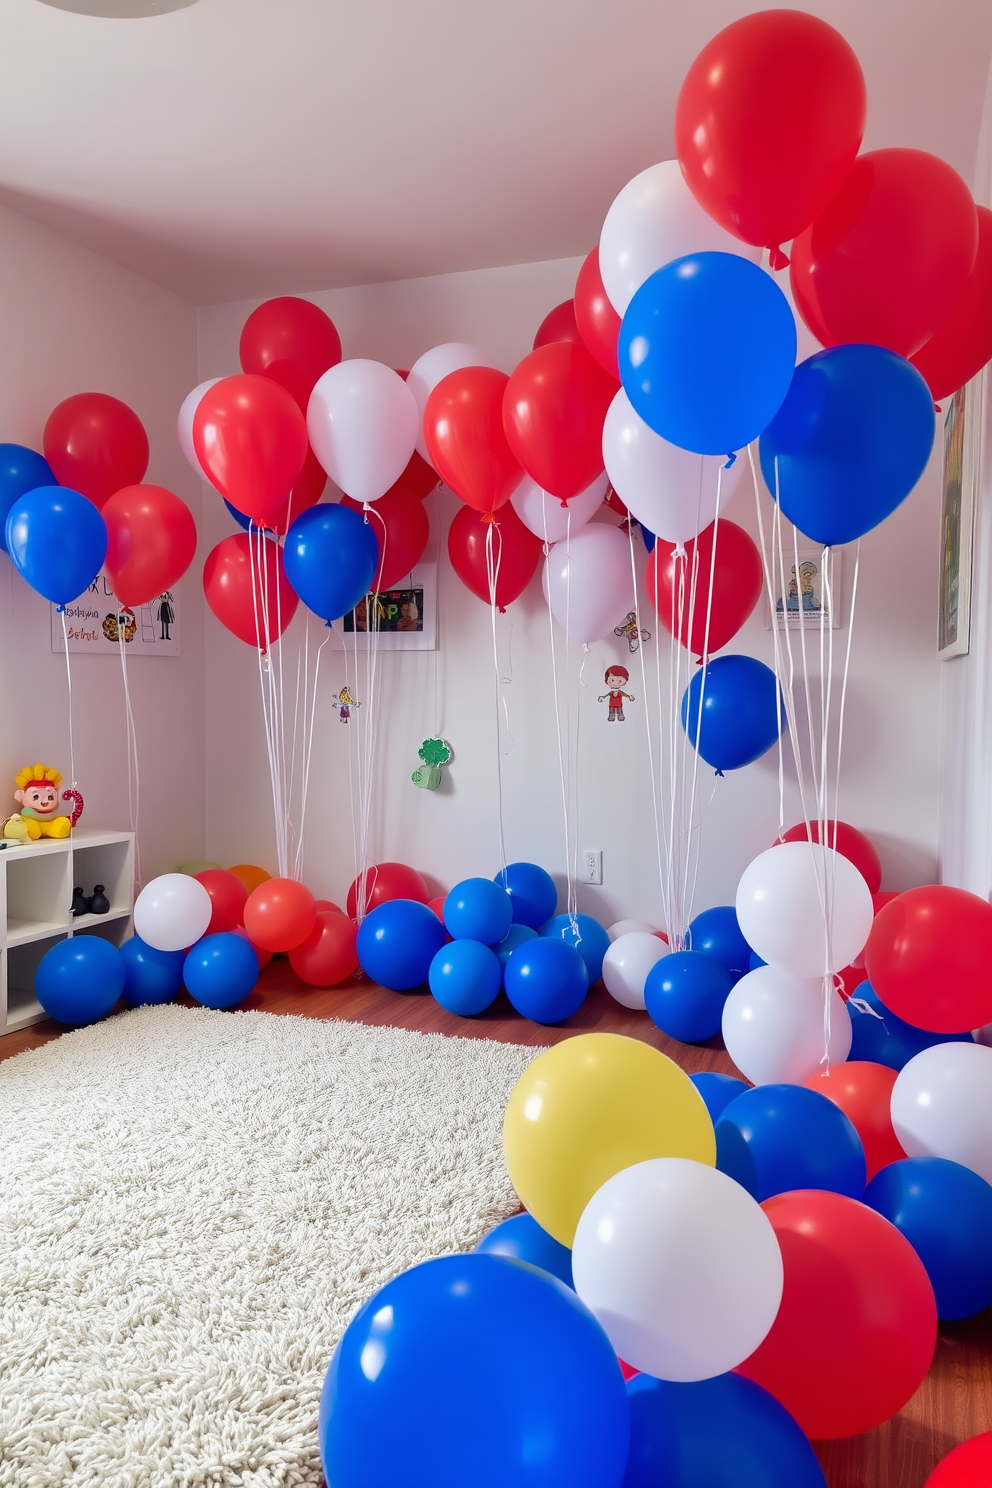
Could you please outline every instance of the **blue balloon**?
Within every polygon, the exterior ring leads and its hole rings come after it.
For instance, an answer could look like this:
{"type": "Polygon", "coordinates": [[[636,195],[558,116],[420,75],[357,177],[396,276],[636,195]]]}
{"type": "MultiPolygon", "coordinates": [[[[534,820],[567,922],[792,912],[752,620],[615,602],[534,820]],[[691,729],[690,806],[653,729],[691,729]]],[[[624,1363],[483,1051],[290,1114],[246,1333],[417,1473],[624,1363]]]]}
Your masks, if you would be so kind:
{"type": "Polygon", "coordinates": [[[649,554],[653,552],[657,539],[655,534],[645,527],[643,523],[639,523],[644,544],[646,550],[649,554]]]}
{"type": "Polygon", "coordinates": [[[635,411],[647,425],[668,442],[699,454],[728,454],[743,447],[761,434],[783,404],[793,376],[797,343],[794,316],[782,291],[760,267],[735,254],[705,252],[674,259],[650,276],[635,293],[622,320],[617,348],[622,385],[635,411]]]}
{"type": "Polygon", "coordinates": [[[750,970],[751,949],[741,932],[734,906],[717,906],[699,913],[690,923],[690,948],[709,956],[724,965],[736,979],[750,970]]]}
{"type": "Polygon", "coordinates": [[[48,462],[39,454],[29,448],[11,443],[0,443],[0,550],[7,552],[4,529],[9,510],[19,498],[40,487],[52,487],[58,484],[48,462]]]}
{"type": "Polygon", "coordinates": [[[572,1015],[584,1002],[589,987],[589,977],[585,962],[577,949],[561,940],[539,936],[515,950],[508,959],[504,972],[504,986],[511,1005],[524,1017],[541,1024],[555,1024],[572,1015]]]}
{"type": "Polygon", "coordinates": [[[915,1249],[927,1272],[936,1298],[938,1316],[942,1321],[972,1317],[992,1305],[992,1187],[974,1171],[944,1158],[925,1156],[897,1160],[877,1173],[866,1189],[863,1201],[895,1225],[915,1249]]]}
{"type": "Polygon", "coordinates": [[[589,986],[593,985],[601,978],[603,961],[610,944],[608,933],[602,925],[590,916],[582,914],[569,915],[568,913],[556,916],[541,928],[541,936],[560,939],[577,950],[585,963],[588,973],[589,986]]]}
{"type": "Polygon", "coordinates": [[[749,960],[748,970],[752,971],[767,964],[757,953],[752,951],[749,960]]]}
{"type": "Polygon", "coordinates": [[[949,1035],[925,1031],[905,1022],[889,1011],[880,1000],[869,982],[863,981],[855,989],[847,1005],[852,1024],[852,1043],[849,1060],[883,1064],[898,1071],[914,1056],[932,1045],[948,1042],[973,1042],[972,1035],[967,1033],[949,1035]],[[859,1001],[867,1004],[869,1012],[858,1006],[859,1001]]]}
{"type": "Polygon", "coordinates": [[[501,970],[504,970],[510,955],[521,945],[537,937],[537,931],[528,925],[513,923],[503,940],[492,947],[500,964],[501,970]]]}
{"type": "Polygon", "coordinates": [[[258,956],[248,939],[233,932],[221,932],[204,936],[187,953],[183,967],[183,981],[191,997],[203,1006],[216,1009],[233,1007],[245,999],[257,983],[259,972],[258,956]]]}
{"type": "Polygon", "coordinates": [[[536,864],[525,862],[518,862],[509,865],[495,875],[494,881],[506,890],[511,899],[514,923],[523,924],[538,931],[556,912],[558,893],[557,888],[550,874],[536,864]]]}
{"type": "Polygon", "coordinates": [[[42,957],[35,974],[35,996],[46,1013],[58,1021],[74,1026],[90,1024],[106,1016],[120,998],[125,986],[125,964],[118,949],[99,935],[82,933],[57,943],[42,957]]]}
{"type": "Polygon", "coordinates": [[[730,974],[721,963],[697,951],[683,951],[665,955],[649,970],[644,987],[645,1006],[653,1022],[666,1034],[687,1043],[701,1042],[714,1036],[721,1028],[723,1008],[733,984],[730,974]]]}
{"type": "Polygon", "coordinates": [[[369,591],[379,564],[379,546],[371,523],[367,523],[362,514],[338,503],[320,503],[305,511],[293,521],[286,536],[283,554],[286,576],[293,589],[308,608],[328,624],[350,612],[369,591]]]}
{"type": "Polygon", "coordinates": [[[527,1212],[514,1216],[493,1228],[476,1246],[477,1252],[502,1256],[508,1259],[525,1262],[549,1272],[565,1285],[573,1287],[571,1251],[551,1236],[527,1212]]]}
{"type": "Polygon", "coordinates": [[[457,939],[442,947],[435,955],[430,965],[428,979],[431,991],[438,1003],[448,1011],[463,1016],[472,1016],[488,1008],[499,993],[502,982],[502,969],[495,953],[488,945],[469,939],[457,939]]]}
{"type": "Polygon", "coordinates": [[[174,999],[183,984],[183,967],[186,953],[182,950],[171,952],[162,951],[149,946],[139,937],[134,935],[122,944],[120,951],[125,967],[125,982],[123,996],[126,1005],[130,1008],[168,1003],[174,999]]]}
{"type": "Polygon", "coordinates": [[[621,1488],[745,1488],[826,1488],[826,1481],[812,1446],[791,1414],[763,1388],[741,1376],[730,1373],[690,1384],[661,1381],[642,1374],[626,1384],[631,1412],[631,1444],[626,1475],[621,1488]]]}
{"type": "Polygon", "coordinates": [[[819,544],[838,545],[853,541],[874,528],[896,509],[916,485],[928,462],[935,434],[934,400],[923,377],[906,359],[877,345],[845,344],[818,353],[799,365],[784,403],[760,440],[760,459],[765,481],[787,517],[801,532],[819,544]]]}
{"type": "Polygon", "coordinates": [[[57,486],[36,488],[15,501],[7,514],[5,534],[7,549],[15,566],[27,583],[46,599],[62,607],[79,597],[93,583],[105,559],[108,539],[106,525],[99,511],[86,497],[68,488],[57,486]]]}
{"type": "Polygon", "coordinates": [[[711,1119],[715,1124],[725,1107],[738,1096],[750,1088],[745,1081],[721,1073],[709,1071],[700,1071],[689,1077],[703,1099],[711,1119]]]}
{"type": "Polygon", "coordinates": [[[349,1325],[332,1359],[322,1392],[318,1428],[324,1474],[334,1488],[532,1488],[620,1488],[627,1457],[630,1413],[617,1359],[599,1323],[571,1290],[542,1269],[492,1255],[474,1253],[433,1259],[402,1274],[375,1293],[349,1325]]]}
{"type": "Polygon", "coordinates": [[[456,884],[446,897],[443,908],[445,928],[455,940],[463,938],[478,941],[486,945],[497,945],[509,931],[512,920],[512,903],[505,889],[491,879],[471,878],[456,884]]]}
{"type": "Polygon", "coordinates": [[[861,1200],[866,1186],[866,1161],[861,1140],[853,1124],[840,1108],[820,1093],[796,1084],[765,1084],[744,1092],[728,1104],[715,1124],[718,1169],[735,1180],[759,1202],[780,1193],[803,1189],[827,1190],[861,1200]]]}
{"type": "Polygon", "coordinates": [[[445,928],[434,912],[425,905],[412,900],[393,900],[379,905],[366,916],[358,930],[357,951],[362,970],[374,981],[394,991],[408,991],[427,983],[433,958],[445,943],[445,928]]]}
{"type": "Polygon", "coordinates": [[[742,655],[723,655],[711,660],[694,674],[682,698],[680,715],[683,728],[691,744],[697,748],[702,759],[722,775],[726,770],[742,768],[765,754],[778,739],[784,715],[779,716],[776,679],[773,671],[757,659],[742,655]],[[704,675],[705,682],[700,721],[700,699],[704,675]]]}

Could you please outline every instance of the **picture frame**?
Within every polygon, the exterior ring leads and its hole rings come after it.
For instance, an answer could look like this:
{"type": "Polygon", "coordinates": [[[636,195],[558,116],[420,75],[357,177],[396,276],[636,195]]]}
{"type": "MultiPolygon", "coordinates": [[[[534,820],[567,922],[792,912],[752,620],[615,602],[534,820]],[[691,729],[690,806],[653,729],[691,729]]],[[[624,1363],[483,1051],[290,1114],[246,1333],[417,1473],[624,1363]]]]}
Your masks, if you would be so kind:
{"type": "Polygon", "coordinates": [[[345,649],[369,650],[372,641],[367,618],[373,603],[378,606],[379,622],[376,642],[380,651],[428,651],[437,649],[437,563],[426,562],[417,565],[399,582],[375,596],[369,595],[339,621],[345,649]]]}
{"type": "MultiPolygon", "coordinates": [[[[823,618],[833,630],[842,627],[842,595],[843,553],[837,549],[832,550],[831,598],[823,594],[822,575],[823,548],[805,543],[796,549],[788,545],[784,548],[785,594],[782,593],[782,578],[776,558],[772,561],[775,598],[775,621],[780,629],[819,631],[823,618]]],[[[773,612],[766,598],[765,609],[766,630],[772,628],[773,612]]]]}
{"type": "Polygon", "coordinates": [[[941,661],[968,654],[970,645],[973,546],[977,483],[980,475],[984,413],[984,373],[980,373],[951,397],[944,420],[940,534],[937,654],[941,661]]]}
{"type": "MultiPolygon", "coordinates": [[[[158,595],[148,604],[132,607],[124,606],[116,599],[108,573],[103,567],[85,592],[65,607],[66,632],[70,654],[106,655],[120,663],[119,635],[123,634],[127,658],[155,656],[176,657],[181,654],[181,594],[179,585],[158,595]]],[[[65,654],[61,615],[56,605],[51,603],[51,649],[54,654],[65,654]]]]}

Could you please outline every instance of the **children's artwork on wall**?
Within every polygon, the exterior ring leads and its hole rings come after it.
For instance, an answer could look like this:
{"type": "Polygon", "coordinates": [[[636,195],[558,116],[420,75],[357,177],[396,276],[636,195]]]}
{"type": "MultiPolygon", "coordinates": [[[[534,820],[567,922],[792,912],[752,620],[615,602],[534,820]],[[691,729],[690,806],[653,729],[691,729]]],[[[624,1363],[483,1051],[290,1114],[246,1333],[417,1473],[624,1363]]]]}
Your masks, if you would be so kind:
{"type": "Polygon", "coordinates": [[[435,790],[440,787],[442,779],[441,768],[447,765],[452,757],[451,746],[443,739],[434,736],[424,740],[418,751],[418,755],[423,763],[413,772],[411,778],[414,784],[422,789],[435,790]]]}
{"type": "MultiPolygon", "coordinates": [[[[842,554],[834,549],[830,594],[825,593],[822,576],[822,548],[805,545],[794,550],[786,540],[784,556],[784,594],[781,571],[773,575],[776,594],[776,619],[780,626],[785,622],[789,629],[818,629],[824,623],[833,629],[841,626],[842,601],[841,588],[842,554]]],[[[771,629],[771,619],[766,603],[766,629],[771,629]]]]}
{"type": "Polygon", "coordinates": [[[377,594],[368,594],[341,622],[348,647],[369,648],[371,630],[377,629],[379,650],[437,650],[436,611],[436,563],[416,565],[403,583],[377,594]]]}
{"type": "Polygon", "coordinates": [[[629,679],[629,670],[625,667],[614,663],[606,668],[604,680],[608,691],[597,698],[598,703],[609,702],[608,721],[625,721],[623,704],[625,699],[629,702],[635,701],[634,696],[623,690],[629,679]]]}
{"type": "Polygon", "coordinates": [[[614,628],[614,633],[618,638],[625,637],[627,641],[629,650],[632,654],[637,652],[641,642],[647,642],[651,637],[651,633],[645,629],[638,629],[636,611],[630,610],[621,624],[614,628]]]}
{"type": "Polygon", "coordinates": [[[948,407],[944,427],[938,618],[938,656],[943,660],[968,653],[970,644],[972,554],[976,483],[979,469],[984,382],[981,374],[953,395],[948,407]]]}
{"type": "Polygon", "coordinates": [[[335,694],[332,706],[339,713],[339,722],[346,723],[350,722],[352,710],[362,706],[347,686],[343,686],[339,693],[335,694]]]}
{"type": "MultiPolygon", "coordinates": [[[[121,636],[129,656],[179,656],[181,635],[179,589],[170,589],[155,597],[150,603],[133,607],[121,605],[116,599],[107,572],[102,568],[85,593],[66,606],[65,617],[70,652],[117,657],[121,636]]],[[[64,654],[61,618],[53,603],[51,609],[51,645],[53,653],[64,654]]]]}

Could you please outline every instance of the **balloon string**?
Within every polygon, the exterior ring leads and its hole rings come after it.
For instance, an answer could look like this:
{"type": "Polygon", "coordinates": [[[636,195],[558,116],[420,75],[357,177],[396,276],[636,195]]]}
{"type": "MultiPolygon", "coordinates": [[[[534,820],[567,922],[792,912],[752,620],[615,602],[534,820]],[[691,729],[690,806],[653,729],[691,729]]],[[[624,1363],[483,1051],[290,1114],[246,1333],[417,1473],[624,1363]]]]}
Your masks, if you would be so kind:
{"type": "MultiPolygon", "coordinates": [[[[659,815],[658,785],[655,773],[655,764],[651,725],[651,715],[648,703],[648,688],[644,645],[639,643],[638,650],[642,692],[645,703],[643,711],[645,720],[647,748],[651,789],[653,823],[655,835],[659,888],[663,909],[666,894],[664,874],[661,827],[659,815]]],[[[637,636],[641,636],[641,619],[634,550],[633,523],[628,523],[628,541],[637,636]]],[[[668,925],[666,914],[666,930],[668,925]]]]}
{"type": "MultiPolygon", "coordinates": [[[[74,743],[72,679],[67,627],[64,605],[60,605],[58,611],[60,616],[65,656],[67,687],[67,721],[71,787],[73,791],[77,789],[74,743]]],[[[70,826],[68,842],[69,907],[67,912],[71,915],[71,903],[74,885],[74,829],[70,826]]]]}
{"type": "Polygon", "coordinates": [[[498,534],[498,552],[494,555],[494,536],[495,522],[489,522],[486,527],[485,551],[490,607],[491,629],[493,657],[493,687],[495,726],[498,843],[499,847],[499,865],[505,879],[507,864],[504,827],[504,810],[501,756],[500,717],[500,674],[497,637],[497,592],[502,542],[501,534],[498,534]]]}
{"type": "Polygon", "coordinates": [[[251,524],[248,529],[251,578],[260,692],[272,798],[277,865],[280,876],[285,876],[285,865],[281,851],[281,833],[279,817],[279,794],[270,705],[271,701],[271,661],[267,647],[269,635],[267,592],[263,580],[266,571],[262,566],[264,559],[262,545],[266,540],[258,528],[251,524]]]}
{"type": "Polygon", "coordinates": [[[135,885],[138,890],[143,886],[141,867],[139,838],[140,796],[140,775],[136,728],[129,687],[126,646],[123,627],[120,622],[120,607],[118,607],[118,623],[117,636],[122,675],[125,714],[129,817],[131,830],[134,840],[134,871],[135,885]]]}
{"type": "MultiPolygon", "coordinates": [[[[714,518],[712,528],[711,555],[704,626],[703,651],[694,746],[694,753],[687,823],[687,838],[684,862],[684,874],[682,890],[683,914],[686,930],[691,921],[693,892],[690,888],[690,873],[694,886],[698,872],[699,841],[700,831],[694,821],[699,759],[699,747],[709,661],[709,649],[721,500],[721,490],[723,467],[718,467],[714,518]],[[694,856],[696,861],[695,872],[691,869],[694,856]]],[[[694,548],[694,559],[698,554],[698,538],[694,548]]],[[[695,616],[694,604],[690,609],[690,616],[695,616]]],[[[688,643],[692,639],[688,633],[685,638],[688,643]]]]}
{"type": "MultiPolygon", "coordinates": [[[[555,715],[560,784],[561,790],[567,905],[571,904],[571,891],[568,879],[568,871],[571,858],[570,844],[568,792],[566,782],[566,770],[559,690],[559,683],[553,614],[549,598],[547,606],[555,715]]],[[[542,504],[545,550],[548,555],[545,560],[546,564],[550,563],[550,544],[548,539],[546,505],[542,504]]]]}
{"type": "Polygon", "coordinates": [[[317,649],[310,703],[309,724],[307,723],[306,706],[306,693],[304,697],[303,740],[305,755],[301,787],[301,824],[296,852],[295,869],[295,877],[302,882],[304,855],[304,827],[308,800],[313,744],[315,732],[315,719],[321,658],[323,650],[330,638],[329,630],[317,649]]]}

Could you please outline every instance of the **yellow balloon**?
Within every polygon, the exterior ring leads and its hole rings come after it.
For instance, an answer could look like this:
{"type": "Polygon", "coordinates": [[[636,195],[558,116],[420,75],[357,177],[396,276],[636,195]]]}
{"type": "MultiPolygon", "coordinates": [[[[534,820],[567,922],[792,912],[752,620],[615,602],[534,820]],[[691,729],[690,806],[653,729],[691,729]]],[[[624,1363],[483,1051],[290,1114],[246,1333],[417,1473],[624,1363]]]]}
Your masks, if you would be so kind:
{"type": "Polygon", "coordinates": [[[642,1041],[605,1032],[574,1036],[548,1049],[527,1068],[511,1092],[503,1122],[504,1153],[509,1174],[521,1201],[533,1218],[561,1244],[571,1247],[580,1216],[595,1192],[618,1171],[651,1158],[679,1156],[713,1166],[716,1158],[715,1133],[705,1104],[687,1075],[671,1059],[642,1041]]]}

